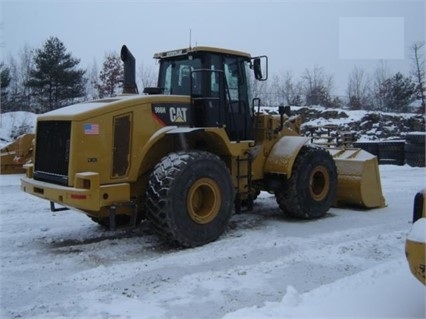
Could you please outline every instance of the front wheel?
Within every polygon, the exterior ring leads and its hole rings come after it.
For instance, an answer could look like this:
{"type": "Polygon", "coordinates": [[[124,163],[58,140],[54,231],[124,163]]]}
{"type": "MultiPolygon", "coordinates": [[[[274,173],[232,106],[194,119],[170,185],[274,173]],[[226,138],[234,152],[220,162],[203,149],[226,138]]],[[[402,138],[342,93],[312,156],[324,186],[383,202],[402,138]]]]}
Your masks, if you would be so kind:
{"type": "Polygon", "coordinates": [[[158,163],[150,177],[148,189],[146,195],[146,216],[158,234],[169,242],[186,247],[199,246],[215,240],[223,233],[227,226],[231,217],[234,199],[234,190],[228,169],[219,157],[207,152],[197,151],[181,152],[169,154],[158,163]]]}
{"type": "Polygon", "coordinates": [[[284,183],[283,187],[279,188],[275,193],[277,202],[283,211],[294,217],[301,218],[318,218],[324,216],[329,209],[336,195],[337,187],[337,170],[333,159],[329,152],[323,149],[314,147],[303,146],[298,155],[293,166],[291,177],[284,183]]]}

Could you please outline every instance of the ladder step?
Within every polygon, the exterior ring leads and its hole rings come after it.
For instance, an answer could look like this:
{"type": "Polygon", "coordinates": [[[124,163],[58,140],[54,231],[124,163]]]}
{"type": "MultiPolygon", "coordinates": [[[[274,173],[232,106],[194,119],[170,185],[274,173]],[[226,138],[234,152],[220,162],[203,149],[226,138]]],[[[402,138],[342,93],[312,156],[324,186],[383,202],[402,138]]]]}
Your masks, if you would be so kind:
{"type": "Polygon", "coordinates": [[[250,176],[248,175],[237,175],[236,178],[241,179],[247,178],[250,176]]]}

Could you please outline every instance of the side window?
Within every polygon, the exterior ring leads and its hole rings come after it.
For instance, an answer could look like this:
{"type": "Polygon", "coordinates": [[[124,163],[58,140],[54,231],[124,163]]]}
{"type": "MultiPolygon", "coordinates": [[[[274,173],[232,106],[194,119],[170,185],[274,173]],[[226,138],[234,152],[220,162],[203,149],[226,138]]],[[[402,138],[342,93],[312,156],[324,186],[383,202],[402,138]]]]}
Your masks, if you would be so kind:
{"type": "Polygon", "coordinates": [[[172,78],[172,64],[169,64],[165,71],[164,84],[164,94],[168,95],[171,94],[172,78]]]}
{"type": "Polygon", "coordinates": [[[238,92],[239,80],[240,77],[239,72],[239,64],[237,59],[236,58],[232,58],[226,57],[228,58],[225,58],[224,70],[230,95],[231,101],[235,101],[239,100],[239,90],[238,92]]]}
{"type": "Polygon", "coordinates": [[[214,96],[219,96],[219,73],[213,71],[216,71],[216,69],[215,65],[211,65],[211,69],[213,72],[211,72],[210,86],[211,95],[214,96]]]}
{"type": "MultiPolygon", "coordinates": [[[[201,59],[197,58],[192,59],[172,60],[169,61],[165,60],[161,62],[159,84],[163,89],[164,94],[170,94],[189,95],[191,90],[190,89],[190,85],[191,81],[190,76],[191,72],[197,69],[201,69],[201,59]]],[[[193,86],[192,91],[195,92],[195,90],[200,88],[199,80],[196,73],[192,73],[192,82],[193,86]]]]}

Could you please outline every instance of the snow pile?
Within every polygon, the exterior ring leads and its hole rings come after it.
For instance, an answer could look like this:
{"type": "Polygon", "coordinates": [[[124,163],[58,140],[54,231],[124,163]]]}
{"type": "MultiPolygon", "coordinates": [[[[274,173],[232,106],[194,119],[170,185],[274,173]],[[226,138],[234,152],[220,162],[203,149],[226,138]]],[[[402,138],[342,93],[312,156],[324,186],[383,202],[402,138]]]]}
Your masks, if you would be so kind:
{"type": "Polygon", "coordinates": [[[402,270],[407,268],[405,260],[394,260],[369,269],[365,271],[336,281],[303,294],[298,293],[294,287],[287,286],[286,292],[281,302],[266,302],[264,306],[244,308],[224,316],[224,319],[240,319],[254,318],[258,319],[269,318],[329,318],[333,317],[342,318],[377,318],[381,317],[392,318],[420,318],[425,316],[425,290],[412,278],[410,273],[402,270]]]}
{"type": "MultiPolygon", "coordinates": [[[[312,128],[326,126],[336,126],[339,130],[350,132],[355,134],[356,140],[361,141],[395,139],[403,139],[408,132],[418,131],[425,132],[425,116],[413,113],[389,113],[373,111],[332,109],[319,106],[310,106],[308,107],[291,107],[292,114],[301,115],[303,123],[302,126],[302,132],[307,132],[312,128]]],[[[277,108],[265,107],[260,109],[268,113],[277,114],[277,108]]]]}

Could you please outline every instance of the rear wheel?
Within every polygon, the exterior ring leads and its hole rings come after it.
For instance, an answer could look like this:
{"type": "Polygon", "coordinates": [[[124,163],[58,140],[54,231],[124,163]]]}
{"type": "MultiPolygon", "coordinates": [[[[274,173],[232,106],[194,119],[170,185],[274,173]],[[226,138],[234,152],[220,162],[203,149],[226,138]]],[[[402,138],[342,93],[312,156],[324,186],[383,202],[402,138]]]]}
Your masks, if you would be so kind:
{"type": "Polygon", "coordinates": [[[329,209],[336,195],[337,187],[337,170],[333,158],[326,150],[307,146],[303,146],[298,155],[293,166],[291,177],[284,183],[283,187],[279,188],[275,193],[277,202],[283,211],[294,217],[301,218],[318,218],[324,216],[329,209]]]}
{"type": "Polygon", "coordinates": [[[194,151],[173,153],[166,156],[156,166],[150,178],[149,185],[146,196],[146,216],[151,222],[158,234],[169,242],[186,247],[192,247],[202,245],[215,240],[223,233],[227,226],[231,217],[234,200],[234,190],[228,169],[219,157],[207,152],[194,151]]]}

